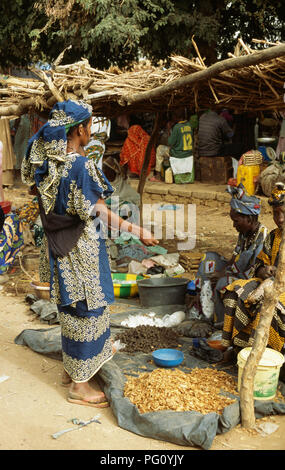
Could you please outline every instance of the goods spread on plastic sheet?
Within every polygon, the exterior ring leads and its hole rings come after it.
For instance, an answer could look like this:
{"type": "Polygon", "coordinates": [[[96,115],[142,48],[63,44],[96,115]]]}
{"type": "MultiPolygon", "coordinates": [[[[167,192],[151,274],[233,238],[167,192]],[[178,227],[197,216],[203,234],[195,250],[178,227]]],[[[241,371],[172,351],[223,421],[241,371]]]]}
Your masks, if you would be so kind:
{"type": "MultiPolygon", "coordinates": [[[[120,303],[120,313],[110,314],[112,338],[120,343],[117,353],[98,372],[96,376],[107,397],[119,427],[142,436],[183,445],[210,449],[216,435],[228,431],[238,425],[241,421],[238,387],[238,367],[235,363],[225,369],[216,360],[221,352],[207,347],[205,338],[191,338],[193,329],[182,310],[182,305],[165,305],[147,309],[120,303]],[[176,367],[158,367],[154,361],[153,351],[161,348],[172,348],[183,353],[183,361],[176,367]],[[209,351],[214,351],[218,356],[209,356],[209,351]]],[[[38,353],[51,355],[61,360],[61,341],[60,326],[53,328],[36,330],[26,329],[15,339],[16,344],[27,345],[38,353]]],[[[285,414],[285,385],[280,381],[274,399],[266,400],[254,400],[255,416],[259,418],[273,414],[285,414]]],[[[211,338],[214,334],[205,329],[204,335],[211,338]]]]}
{"type": "Polygon", "coordinates": [[[195,368],[187,373],[177,369],[172,370],[159,368],[149,373],[141,373],[138,378],[133,377],[129,377],[126,383],[124,391],[125,396],[131,400],[138,408],[141,413],[164,410],[183,411],[195,411],[205,414],[213,412],[221,414],[222,410],[229,404],[234,403],[235,399],[230,398],[224,395],[221,395],[221,391],[231,393],[237,395],[237,387],[235,378],[224,372],[208,368],[202,369],[195,368]]]}

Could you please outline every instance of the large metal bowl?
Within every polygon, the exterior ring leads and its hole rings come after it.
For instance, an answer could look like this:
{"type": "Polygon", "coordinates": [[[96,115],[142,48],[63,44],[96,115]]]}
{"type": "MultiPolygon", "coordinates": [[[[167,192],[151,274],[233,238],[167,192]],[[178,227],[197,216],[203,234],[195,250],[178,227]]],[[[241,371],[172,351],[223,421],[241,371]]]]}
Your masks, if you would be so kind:
{"type": "Polygon", "coordinates": [[[152,279],[139,280],[137,282],[139,291],[140,301],[141,305],[145,307],[150,307],[162,305],[185,305],[185,296],[189,279],[183,278],[150,278],[152,279]]]}
{"type": "Polygon", "coordinates": [[[261,137],[256,140],[260,143],[268,144],[269,143],[275,142],[276,138],[272,137],[261,137]]]}

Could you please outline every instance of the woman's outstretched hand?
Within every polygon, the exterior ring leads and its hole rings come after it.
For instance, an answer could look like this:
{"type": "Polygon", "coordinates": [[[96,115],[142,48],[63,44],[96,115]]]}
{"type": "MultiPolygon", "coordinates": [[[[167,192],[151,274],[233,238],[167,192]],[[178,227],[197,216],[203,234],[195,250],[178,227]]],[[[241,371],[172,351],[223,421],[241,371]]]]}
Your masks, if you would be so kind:
{"type": "Polygon", "coordinates": [[[124,220],[117,214],[111,211],[106,205],[104,200],[99,199],[93,209],[91,214],[101,218],[101,220],[107,224],[111,228],[131,233],[138,237],[146,246],[154,246],[160,243],[156,240],[150,231],[138,225],[128,222],[124,220]]]}
{"type": "Polygon", "coordinates": [[[152,233],[148,230],[141,227],[140,226],[139,236],[140,240],[147,246],[154,246],[160,243],[159,242],[159,241],[153,237],[152,233]]]}

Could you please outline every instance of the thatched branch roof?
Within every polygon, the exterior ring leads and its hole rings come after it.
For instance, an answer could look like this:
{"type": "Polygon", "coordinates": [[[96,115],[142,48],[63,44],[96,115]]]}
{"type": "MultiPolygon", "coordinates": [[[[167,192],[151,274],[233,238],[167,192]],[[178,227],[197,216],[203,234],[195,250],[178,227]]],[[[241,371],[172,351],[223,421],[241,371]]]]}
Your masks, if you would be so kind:
{"type": "Polygon", "coordinates": [[[265,48],[259,51],[247,47],[240,38],[234,53],[228,58],[207,68],[194,41],[197,57],[193,59],[176,56],[171,57],[171,64],[169,68],[151,66],[147,63],[134,65],[131,71],[122,71],[115,69],[103,71],[92,68],[86,59],[67,65],[60,65],[55,61],[50,71],[32,69],[39,79],[22,78],[0,75],[0,116],[8,117],[23,114],[29,111],[39,111],[47,114],[55,102],[67,99],[84,99],[91,103],[95,114],[112,118],[124,112],[158,112],[182,105],[197,111],[215,104],[219,106],[234,109],[238,112],[276,110],[285,109],[284,96],[285,70],[285,43],[272,45],[262,41],[254,41],[267,44],[265,48]]]}

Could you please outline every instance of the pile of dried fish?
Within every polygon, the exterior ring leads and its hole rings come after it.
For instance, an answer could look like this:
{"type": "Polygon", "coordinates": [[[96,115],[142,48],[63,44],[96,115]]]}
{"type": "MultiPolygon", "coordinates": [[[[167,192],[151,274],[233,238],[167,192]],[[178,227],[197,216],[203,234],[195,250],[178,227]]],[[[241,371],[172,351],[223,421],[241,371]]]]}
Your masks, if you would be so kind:
{"type": "Polygon", "coordinates": [[[190,373],[186,373],[178,369],[173,370],[169,369],[162,369],[158,368],[150,373],[143,373],[136,377],[129,377],[125,385],[124,392],[125,397],[129,398],[132,403],[136,405],[141,413],[151,412],[164,410],[183,411],[195,411],[205,414],[213,412],[221,414],[224,408],[236,400],[220,394],[222,391],[237,395],[236,387],[237,387],[235,378],[224,372],[209,368],[201,369],[195,368],[190,373]]]}

